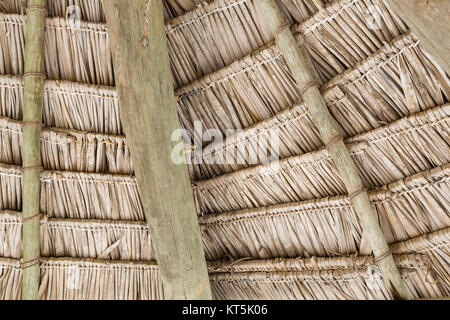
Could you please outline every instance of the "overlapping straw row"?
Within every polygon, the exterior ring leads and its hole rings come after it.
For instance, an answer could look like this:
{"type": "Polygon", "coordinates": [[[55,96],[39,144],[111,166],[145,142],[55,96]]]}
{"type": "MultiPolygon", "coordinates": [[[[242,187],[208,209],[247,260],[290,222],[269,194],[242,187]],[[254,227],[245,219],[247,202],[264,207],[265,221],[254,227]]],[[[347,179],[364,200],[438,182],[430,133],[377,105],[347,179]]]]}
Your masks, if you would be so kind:
{"type": "MultiPolygon", "coordinates": [[[[65,17],[73,19],[81,19],[86,21],[97,22],[105,21],[105,16],[103,10],[102,0],[58,0],[56,1],[47,1],[47,9],[49,17],[65,17]]],[[[26,8],[23,6],[25,1],[19,0],[3,0],[0,4],[0,12],[18,14],[25,14],[26,8]]]]}
{"type": "MultiPolygon", "coordinates": [[[[114,174],[103,174],[61,171],[42,171],[41,176],[41,211],[50,217],[61,218],[143,221],[145,220],[136,182],[134,177],[130,176],[114,174]]],[[[0,184],[1,188],[0,199],[0,210],[21,210],[21,167],[1,164],[0,169],[0,184]]]]}
{"type": "MultiPolygon", "coordinates": [[[[285,260],[279,259],[271,261],[264,260],[244,262],[236,267],[228,268],[227,272],[210,274],[210,280],[216,299],[299,299],[318,300],[325,299],[329,300],[368,299],[392,299],[392,294],[384,287],[378,268],[374,265],[372,257],[365,257],[349,258],[343,257],[341,258],[325,259],[315,258],[304,260],[285,260]]],[[[419,255],[405,255],[395,257],[399,270],[408,289],[413,297],[439,297],[444,294],[440,287],[437,279],[430,273],[430,269],[419,255]]]]}
{"type": "Polygon", "coordinates": [[[13,258],[18,259],[22,257],[22,224],[21,213],[14,211],[2,210],[0,213],[0,257],[13,258]]]}
{"type": "MultiPolygon", "coordinates": [[[[67,17],[73,19],[80,19],[92,22],[105,22],[105,15],[102,0],[53,0],[48,2],[48,17],[67,17]]],[[[163,0],[164,10],[164,15],[165,19],[168,19],[176,17],[195,8],[197,2],[206,2],[206,0],[163,0]]],[[[23,0],[3,0],[0,3],[0,12],[9,13],[24,13],[23,0]]]]}
{"type": "MultiPolygon", "coordinates": [[[[194,191],[199,203],[200,211],[205,214],[252,208],[345,194],[345,188],[326,149],[320,150],[244,169],[205,180],[196,181],[194,191]]],[[[348,139],[350,152],[358,167],[364,184],[368,188],[374,188],[414,174],[449,162],[450,148],[448,142],[450,105],[444,105],[403,119],[381,128],[348,139]]]]}
{"type": "Polygon", "coordinates": [[[118,261],[114,262],[110,262],[91,260],[69,259],[56,259],[52,258],[43,261],[41,265],[41,282],[39,292],[40,299],[55,300],[89,299],[110,300],[147,300],[164,299],[162,284],[158,268],[155,263],[124,262],[118,261]]]}
{"type": "MultiPolygon", "coordinates": [[[[274,37],[261,23],[252,0],[217,0],[204,7],[200,7],[184,15],[177,22],[167,24],[166,30],[168,37],[169,52],[176,87],[186,84],[202,76],[232,63],[268,43],[274,37]],[[226,30],[221,33],[216,30],[226,30]]],[[[396,36],[406,31],[405,26],[387,10],[380,0],[337,0],[302,23],[308,28],[304,33],[314,35],[306,43],[323,79],[328,79],[374,52],[382,46],[384,42],[389,42],[396,36]],[[349,46],[348,38],[358,36],[357,44],[363,48],[357,50],[341,56],[338,51],[349,46]],[[349,26],[341,26],[336,33],[338,25],[335,20],[343,14],[355,17],[356,21],[349,26]],[[384,24],[374,27],[368,22],[377,18],[380,13],[384,24]],[[374,5],[380,12],[372,15],[374,5]]],[[[61,18],[49,18],[47,24],[46,47],[46,64],[47,74],[50,79],[59,79],[107,85],[113,85],[112,57],[105,24],[61,18]]],[[[12,14],[0,16],[0,32],[5,35],[0,43],[0,74],[23,75],[24,37],[23,32],[24,16],[12,14]]],[[[317,11],[316,4],[323,7],[326,2],[307,0],[307,7],[294,0],[297,10],[306,11],[299,15],[309,15],[311,10],[317,11]]]]}
{"type": "MultiPolygon", "coordinates": [[[[325,149],[318,151],[239,171],[207,180],[198,181],[195,191],[202,213],[222,212],[284,203],[344,194],[345,190],[325,149]]],[[[404,119],[382,128],[349,139],[352,154],[359,167],[366,186],[371,188],[383,185],[405,177],[449,162],[448,128],[450,105],[445,105],[404,119]]],[[[136,183],[134,177],[121,175],[92,174],[77,172],[56,172],[44,171],[43,175],[41,210],[53,217],[59,218],[142,220],[142,210],[136,183]]],[[[2,188],[0,209],[20,210],[20,167],[2,165],[0,182],[2,188]]],[[[110,158],[108,163],[115,163],[110,158]]],[[[50,155],[43,159],[51,159],[50,155]]]]}
{"type": "MultiPolygon", "coordinates": [[[[392,295],[386,288],[371,257],[343,257],[339,258],[289,259],[265,260],[238,262],[234,264],[219,262],[209,264],[210,278],[215,299],[391,299],[392,295]]],[[[162,285],[157,266],[151,262],[112,261],[60,258],[49,258],[41,260],[41,276],[42,280],[39,293],[40,299],[163,299],[162,285]]],[[[409,255],[395,256],[402,275],[413,297],[438,297],[444,295],[437,277],[432,273],[422,255],[409,255]]],[[[12,284],[12,279],[20,281],[21,266],[20,262],[8,259],[0,259],[0,269],[5,274],[0,279],[0,291],[6,299],[17,299],[19,293],[16,285],[12,284]]]]}
{"type": "MultiPolygon", "coordinates": [[[[133,174],[132,163],[131,157],[124,136],[117,136],[55,128],[44,128],[41,133],[41,148],[42,164],[44,169],[69,171],[107,173],[133,174]]],[[[6,118],[0,118],[0,162],[8,164],[21,165],[21,156],[22,126],[20,122],[6,118]]]]}
{"type": "MultiPolygon", "coordinates": [[[[364,61],[353,69],[331,81],[325,88],[323,93],[331,111],[340,124],[345,136],[358,134],[377,128],[383,124],[392,122],[400,118],[442,104],[450,99],[450,81],[447,76],[426,58],[419,48],[404,50],[415,43],[411,36],[406,36],[385,47],[377,54],[364,61]]],[[[316,150],[323,145],[316,129],[312,123],[305,105],[300,104],[277,113],[272,117],[228,137],[216,141],[200,154],[196,152],[190,156],[208,163],[210,159],[227,157],[229,166],[224,165],[219,169],[210,165],[194,166],[197,177],[208,177],[254,164],[262,163],[259,153],[264,157],[269,146],[277,150],[280,159],[316,150]],[[277,146],[270,145],[276,140],[277,146]],[[241,165],[235,165],[238,160],[241,165]]],[[[194,105],[188,104],[188,111],[193,114],[194,105]]]]}
{"type": "MultiPolygon", "coordinates": [[[[155,255],[152,246],[148,228],[145,221],[121,221],[105,220],[63,219],[48,218],[42,214],[41,221],[41,256],[48,257],[65,257],[98,258],[112,260],[129,260],[138,261],[142,260],[149,261],[155,260],[155,255]]],[[[0,236],[4,247],[0,246],[0,256],[19,259],[22,255],[21,232],[22,221],[20,212],[14,211],[0,211],[0,236]]]]}
{"type": "MultiPolygon", "coordinates": [[[[353,134],[369,130],[411,114],[447,102],[450,95],[450,81],[448,77],[419,46],[414,36],[407,34],[395,39],[392,43],[386,45],[378,52],[324,87],[324,95],[332,113],[348,134],[353,134]]],[[[274,60],[275,48],[267,48],[233,64],[233,65],[177,90],[180,118],[192,137],[195,135],[194,123],[200,121],[204,129],[218,129],[224,134],[230,129],[245,129],[261,121],[275,116],[282,111],[299,103],[301,97],[294,81],[282,57],[274,60]]]]}
{"type": "MultiPolygon", "coordinates": [[[[114,85],[114,78],[111,52],[105,24],[80,21],[74,25],[72,21],[61,18],[48,18],[46,28],[46,41],[45,62],[47,77],[51,79],[58,79],[106,85],[114,85]]],[[[0,15],[0,70],[1,74],[23,75],[24,70],[24,33],[25,15],[0,15]]]]}
{"type": "MultiPolygon", "coordinates": [[[[230,257],[237,259],[244,257],[263,259],[279,257],[298,257],[347,255],[360,253],[361,248],[362,228],[347,196],[333,197],[247,210],[202,216],[198,219],[202,229],[205,252],[208,259],[214,260],[230,257]]],[[[450,188],[450,168],[448,165],[415,175],[369,193],[379,218],[380,224],[389,243],[406,240],[450,226],[449,200],[450,188]]]]}
{"type": "Polygon", "coordinates": [[[446,297],[450,295],[450,228],[445,228],[447,229],[440,230],[433,233],[423,235],[410,240],[394,244],[391,248],[394,251],[399,254],[412,253],[417,253],[426,255],[428,258],[428,262],[434,273],[439,279],[446,297]]]}
{"type": "MultiPolygon", "coordinates": [[[[53,81],[49,80],[45,82],[44,93],[43,120],[44,126],[62,128],[101,133],[119,135],[123,133],[120,121],[119,109],[116,90],[112,87],[101,86],[63,81],[53,81]]],[[[15,76],[2,75],[0,78],[0,115],[6,117],[17,120],[21,120],[22,116],[23,100],[23,82],[22,78],[15,76]]]]}
{"type": "MultiPolygon", "coordinates": [[[[293,28],[305,36],[306,45],[316,64],[322,79],[325,80],[343,71],[374,52],[386,43],[407,30],[403,22],[379,0],[365,0],[303,1],[296,0],[292,1],[280,1],[284,12],[292,14],[300,24],[293,28]]],[[[220,0],[213,2],[207,7],[194,10],[178,18],[167,27],[169,50],[177,86],[188,83],[219,68],[224,67],[252,52],[271,41],[273,36],[258,13],[253,0],[220,0]]]]}
{"type": "Polygon", "coordinates": [[[0,300],[18,300],[21,296],[22,266],[20,261],[14,259],[4,258],[0,257],[0,300]]]}
{"type": "MultiPolygon", "coordinates": [[[[297,203],[292,203],[269,207],[199,217],[203,238],[205,253],[208,260],[252,258],[259,259],[282,257],[297,257],[349,255],[357,254],[361,248],[362,229],[346,195],[297,203]]],[[[401,180],[370,193],[384,233],[389,243],[407,240],[450,226],[449,202],[450,186],[450,166],[446,165],[401,180]]],[[[41,255],[46,256],[60,256],[130,260],[153,260],[154,256],[147,227],[144,222],[41,218],[41,255]]],[[[4,239],[3,256],[17,258],[21,257],[21,244],[20,240],[21,220],[18,212],[5,211],[0,214],[0,238],[4,239]]],[[[88,197],[87,191],[83,196],[88,197]]]]}

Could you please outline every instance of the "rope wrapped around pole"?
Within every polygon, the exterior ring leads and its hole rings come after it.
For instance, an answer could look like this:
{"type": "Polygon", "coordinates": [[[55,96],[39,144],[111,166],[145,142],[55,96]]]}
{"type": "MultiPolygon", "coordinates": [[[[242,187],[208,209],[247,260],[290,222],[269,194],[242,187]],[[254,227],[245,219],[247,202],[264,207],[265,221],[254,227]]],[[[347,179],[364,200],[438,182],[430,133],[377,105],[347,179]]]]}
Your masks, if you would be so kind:
{"type": "Polygon", "coordinates": [[[46,0],[28,0],[26,14],[27,18],[26,29],[25,52],[24,95],[23,119],[22,174],[22,180],[23,190],[22,195],[23,235],[23,265],[22,300],[38,300],[38,293],[40,273],[39,265],[40,253],[40,223],[39,219],[40,209],[40,174],[42,170],[40,147],[40,140],[41,132],[45,74],[44,61],[45,26],[47,13],[46,0]]]}
{"type": "Polygon", "coordinates": [[[338,124],[329,111],[309,68],[307,62],[278,6],[274,0],[257,0],[256,4],[265,21],[275,36],[276,43],[294,77],[305,103],[308,107],[313,122],[318,129],[345,186],[361,223],[363,231],[369,242],[375,256],[375,260],[379,266],[386,284],[392,291],[394,296],[404,299],[409,299],[410,295],[401,277],[381,228],[378,221],[377,215],[365,189],[357,168],[346,146],[338,129],[338,124]]]}

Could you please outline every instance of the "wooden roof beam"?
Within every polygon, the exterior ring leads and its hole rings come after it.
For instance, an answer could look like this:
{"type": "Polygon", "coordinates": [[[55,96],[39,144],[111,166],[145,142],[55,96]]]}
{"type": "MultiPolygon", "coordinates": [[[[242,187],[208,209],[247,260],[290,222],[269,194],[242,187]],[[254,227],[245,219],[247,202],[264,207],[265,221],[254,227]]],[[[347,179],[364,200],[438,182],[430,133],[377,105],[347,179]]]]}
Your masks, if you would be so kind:
{"type": "Polygon", "coordinates": [[[23,230],[22,234],[23,240],[23,263],[22,300],[37,300],[40,276],[39,262],[40,254],[40,173],[42,169],[40,146],[44,92],[45,69],[44,63],[45,26],[47,13],[46,0],[27,0],[27,16],[25,50],[24,89],[23,126],[22,159],[23,172],[22,177],[22,200],[23,230]]]}
{"type": "Polygon", "coordinates": [[[171,141],[172,132],[180,127],[173,91],[172,79],[164,29],[163,6],[161,1],[139,0],[109,0],[104,2],[108,28],[112,47],[114,67],[119,100],[121,118],[129,146],[147,222],[151,233],[157,262],[161,272],[166,299],[211,299],[211,292],[199,226],[187,167],[174,164],[171,158],[172,149],[176,143],[171,141]]]}
{"type": "Polygon", "coordinates": [[[372,248],[376,262],[380,268],[387,286],[398,296],[403,299],[409,299],[410,295],[401,277],[393,257],[378,221],[376,213],[363,184],[357,168],[344,142],[336,121],[331,114],[310,71],[310,67],[296,41],[275,0],[260,0],[256,3],[265,21],[274,34],[275,40],[291,71],[305,103],[308,107],[313,122],[318,129],[328,151],[338,170],[340,176],[345,185],[351,201],[358,216],[363,229],[363,234],[372,248]]]}
{"type": "Polygon", "coordinates": [[[434,56],[438,63],[443,67],[446,72],[450,75],[450,42],[448,20],[450,16],[450,1],[446,0],[386,0],[390,6],[406,23],[411,30],[421,41],[422,45],[430,54],[434,56]]]}

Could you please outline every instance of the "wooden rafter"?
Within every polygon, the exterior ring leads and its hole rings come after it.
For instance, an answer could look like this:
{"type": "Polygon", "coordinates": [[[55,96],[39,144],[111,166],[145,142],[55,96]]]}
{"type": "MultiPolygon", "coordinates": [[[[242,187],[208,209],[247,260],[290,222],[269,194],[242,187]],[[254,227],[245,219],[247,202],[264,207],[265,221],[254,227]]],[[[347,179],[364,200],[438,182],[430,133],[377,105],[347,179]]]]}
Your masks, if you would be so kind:
{"type": "Polygon", "coordinates": [[[25,55],[24,94],[23,122],[22,163],[23,168],[22,179],[23,244],[23,265],[22,300],[34,300],[38,298],[39,277],[40,273],[39,267],[40,249],[40,179],[41,165],[40,138],[41,134],[45,71],[44,66],[44,54],[46,11],[46,0],[27,0],[27,13],[25,55]]]}
{"type": "Polygon", "coordinates": [[[377,215],[364,187],[357,168],[344,142],[336,121],[330,113],[315,81],[309,70],[307,62],[298,46],[296,41],[277,4],[274,0],[257,0],[257,5],[267,24],[274,34],[276,43],[284,57],[295,79],[305,103],[308,107],[313,122],[318,129],[323,140],[338,170],[340,176],[345,185],[355,210],[360,220],[365,235],[374,253],[375,259],[380,268],[388,287],[393,289],[400,298],[406,299],[411,298],[401,277],[380,226],[378,220],[377,215]]]}
{"type": "Polygon", "coordinates": [[[211,299],[211,292],[195,206],[187,168],[173,163],[171,155],[175,142],[171,141],[172,132],[180,127],[177,115],[177,106],[174,98],[169,59],[164,30],[163,8],[161,1],[131,0],[109,0],[104,2],[109,33],[114,56],[114,67],[119,99],[121,118],[129,146],[144,208],[164,286],[165,297],[169,299],[211,299]]]}

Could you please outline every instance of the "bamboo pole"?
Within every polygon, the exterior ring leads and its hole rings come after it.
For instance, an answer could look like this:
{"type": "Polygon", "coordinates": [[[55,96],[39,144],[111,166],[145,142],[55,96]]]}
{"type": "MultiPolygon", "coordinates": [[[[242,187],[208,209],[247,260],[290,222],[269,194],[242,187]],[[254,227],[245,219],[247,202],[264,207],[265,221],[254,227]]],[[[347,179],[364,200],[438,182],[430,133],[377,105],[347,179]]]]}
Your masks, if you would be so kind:
{"type": "Polygon", "coordinates": [[[162,1],[148,0],[106,0],[104,4],[111,44],[114,55],[113,60],[120,107],[121,119],[128,142],[148,226],[151,234],[156,257],[162,276],[165,298],[170,299],[208,299],[212,298],[202,241],[187,167],[174,164],[170,156],[175,143],[171,141],[172,132],[180,127],[173,90],[172,77],[166,41],[162,1]]]}
{"type": "Polygon", "coordinates": [[[448,20],[450,16],[450,0],[386,0],[389,5],[406,23],[411,30],[420,40],[422,45],[437,61],[450,76],[450,38],[448,34],[448,20]]]}
{"type": "Polygon", "coordinates": [[[44,65],[44,48],[46,13],[46,0],[28,0],[27,9],[25,49],[24,99],[23,116],[22,167],[23,167],[22,180],[23,250],[22,300],[34,300],[38,298],[39,277],[40,273],[39,267],[40,247],[40,226],[39,222],[40,206],[40,179],[41,165],[40,142],[45,72],[44,65]]]}
{"type": "Polygon", "coordinates": [[[410,296],[396,266],[388,245],[380,226],[373,206],[364,187],[357,168],[344,143],[343,138],[338,129],[338,124],[329,111],[316,83],[310,73],[307,63],[300,50],[294,37],[279,8],[274,0],[257,0],[257,6],[265,21],[274,34],[276,43],[284,57],[295,79],[305,103],[308,107],[313,122],[318,129],[325,144],[332,158],[345,185],[351,201],[361,223],[365,235],[372,248],[376,262],[379,266],[386,284],[393,292],[395,296],[408,300],[410,296]]]}

